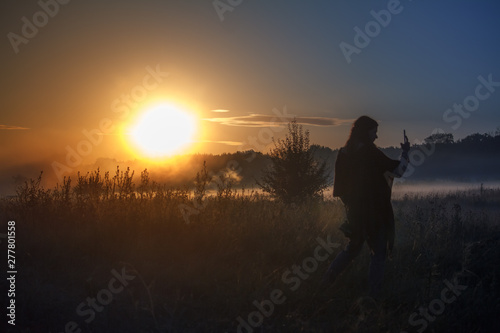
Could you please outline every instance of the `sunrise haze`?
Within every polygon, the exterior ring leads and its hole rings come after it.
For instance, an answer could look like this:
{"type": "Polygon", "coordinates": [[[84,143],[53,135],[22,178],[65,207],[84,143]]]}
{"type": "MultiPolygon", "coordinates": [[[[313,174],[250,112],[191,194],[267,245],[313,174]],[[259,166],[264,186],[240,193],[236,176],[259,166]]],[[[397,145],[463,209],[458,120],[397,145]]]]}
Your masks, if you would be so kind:
{"type": "MultiPolygon", "coordinates": [[[[94,162],[99,158],[111,158],[123,161],[144,158],[148,149],[135,145],[139,139],[130,134],[146,112],[159,105],[172,105],[193,120],[185,143],[161,148],[171,154],[232,152],[251,149],[267,152],[272,138],[285,135],[285,125],[293,116],[310,131],[312,143],[335,148],[344,144],[353,120],[366,113],[380,122],[378,146],[398,146],[405,128],[412,143],[421,141],[439,128],[459,139],[473,133],[493,132],[500,124],[500,72],[498,63],[500,48],[498,42],[500,5],[494,1],[359,1],[355,3],[346,1],[241,1],[234,6],[215,1],[46,1],[26,3],[4,2],[1,6],[1,27],[5,37],[0,53],[4,94],[1,103],[0,134],[4,143],[0,149],[2,167],[21,171],[31,164],[71,167],[94,162]]],[[[159,136],[158,140],[177,141],[159,136]]]]}

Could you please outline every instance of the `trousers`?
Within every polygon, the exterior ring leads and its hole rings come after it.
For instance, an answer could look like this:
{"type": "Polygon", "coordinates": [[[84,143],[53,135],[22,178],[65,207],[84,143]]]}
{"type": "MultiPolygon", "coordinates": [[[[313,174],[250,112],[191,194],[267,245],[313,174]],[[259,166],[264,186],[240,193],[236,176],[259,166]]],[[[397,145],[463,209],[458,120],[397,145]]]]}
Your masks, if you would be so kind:
{"type": "Polygon", "coordinates": [[[369,294],[371,297],[378,298],[380,294],[383,280],[385,263],[387,252],[387,233],[381,230],[371,239],[366,239],[366,236],[362,235],[355,235],[351,237],[345,249],[338,254],[329,267],[325,275],[324,280],[330,283],[333,283],[346,267],[352,262],[354,258],[358,256],[365,242],[366,241],[371,251],[371,258],[369,270],[369,294]]]}

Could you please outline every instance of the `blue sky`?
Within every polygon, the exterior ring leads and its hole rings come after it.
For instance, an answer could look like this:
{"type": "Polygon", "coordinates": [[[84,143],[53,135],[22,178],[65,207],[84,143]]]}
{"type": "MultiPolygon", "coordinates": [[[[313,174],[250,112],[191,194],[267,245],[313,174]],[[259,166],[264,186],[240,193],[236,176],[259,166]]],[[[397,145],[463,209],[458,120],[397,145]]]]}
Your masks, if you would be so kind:
{"type": "MultiPolygon", "coordinates": [[[[276,108],[297,116],[310,131],[313,143],[337,148],[345,142],[351,121],[364,113],[380,121],[378,144],[382,146],[398,145],[404,127],[412,140],[423,140],[437,127],[452,133],[458,138],[476,132],[492,132],[500,125],[500,91],[493,92],[454,130],[452,122],[443,120],[444,111],[475,93],[479,76],[500,82],[500,43],[498,43],[500,3],[492,1],[353,1],[245,1],[222,14],[223,22],[211,1],[114,1],[72,1],[62,6],[27,44],[19,44],[17,54],[7,34],[22,35],[23,17],[32,18],[42,8],[35,0],[20,4],[9,1],[1,4],[3,43],[0,53],[3,74],[0,78],[4,92],[1,104],[0,135],[7,144],[0,147],[0,158],[13,165],[54,160],[65,154],[65,147],[82,141],[82,130],[96,128],[103,118],[117,119],[110,105],[119,97],[130,92],[148,74],[145,68],[158,66],[169,74],[146,98],[131,109],[131,113],[139,113],[152,101],[178,101],[199,116],[203,133],[201,151],[217,153],[233,151],[269,124],[265,120],[255,127],[255,119],[268,119],[276,108]],[[365,30],[366,24],[375,20],[371,13],[387,10],[389,5],[397,9],[399,14],[391,14],[391,21],[370,39],[370,43],[347,62],[339,45],[343,42],[355,45],[355,27],[365,30]],[[222,119],[228,117],[243,120],[236,125],[222,119]],[[224,113],[212,112],[221,109],[229,111],[224,113]]],[[[120,146],[117,133],[112,133],[85,159],[89,162],[100,157],[128,158],[126,153],[120,146]]],[[[54,4],[54,0],[42,1],[54,4]]]]}

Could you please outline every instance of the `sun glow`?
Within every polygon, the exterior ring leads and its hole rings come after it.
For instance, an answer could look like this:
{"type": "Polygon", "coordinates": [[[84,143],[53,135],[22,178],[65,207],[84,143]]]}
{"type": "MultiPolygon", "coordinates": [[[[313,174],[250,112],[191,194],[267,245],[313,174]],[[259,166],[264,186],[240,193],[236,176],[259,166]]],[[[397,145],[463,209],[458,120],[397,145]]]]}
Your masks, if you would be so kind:
{"type": "Polygon", "coordinates": [[[196,122],[193,116],[176,106],[170,105],[160,105],[147,110],[143,114],[142,113],[129,130],[129,136],[136,151],[145,157],[154,158],[160,158],[169,157],[177,154],[184,153],[192,142],[196,129],[196,122]]]}

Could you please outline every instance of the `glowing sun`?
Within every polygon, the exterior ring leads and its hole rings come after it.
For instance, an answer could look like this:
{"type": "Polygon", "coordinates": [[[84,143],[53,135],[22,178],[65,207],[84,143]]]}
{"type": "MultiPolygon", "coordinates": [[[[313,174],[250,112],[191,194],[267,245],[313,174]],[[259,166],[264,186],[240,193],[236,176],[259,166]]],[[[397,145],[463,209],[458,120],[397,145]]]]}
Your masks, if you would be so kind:
{"type": "Polygon", "coordinates": [[[190,144],[196,129],[195,121],[193,116],[177,107],[169,105],[161,105],[147,110],[139,117],[130,130],[130,136],[133,143],[140,152],[142,154],[152,158],[158,158],[170,156],[179,153],[190,144]]]}

